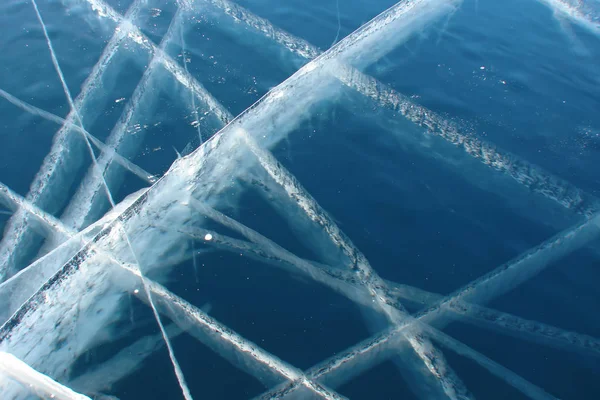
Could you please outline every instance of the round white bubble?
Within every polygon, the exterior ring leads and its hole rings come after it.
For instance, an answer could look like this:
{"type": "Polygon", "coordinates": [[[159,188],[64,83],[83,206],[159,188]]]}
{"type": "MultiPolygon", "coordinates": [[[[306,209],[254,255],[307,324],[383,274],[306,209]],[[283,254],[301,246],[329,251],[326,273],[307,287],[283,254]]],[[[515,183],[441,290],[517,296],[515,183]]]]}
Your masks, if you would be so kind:
{"type": "Polygon", "coordinates": [[[208,233],[207,233],[204,238],[207,241],[211,241],[213,238],[212,234],[208,233]]]}

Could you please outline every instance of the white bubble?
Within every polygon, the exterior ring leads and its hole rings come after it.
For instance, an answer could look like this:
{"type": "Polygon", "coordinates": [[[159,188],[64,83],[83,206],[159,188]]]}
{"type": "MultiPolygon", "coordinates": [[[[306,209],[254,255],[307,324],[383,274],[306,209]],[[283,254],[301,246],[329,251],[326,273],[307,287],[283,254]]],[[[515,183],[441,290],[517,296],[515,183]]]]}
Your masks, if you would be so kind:
{"type": "Polygon", "coordinates": [[[134,292],[134,294],[139,294],[139,289],[135,289],[134,292]]]}
{"type": "Polygon", "coordinates": [[[213,240],[211,239],[213,238],[212,234],[209,233],[205,235],[204,239],[207,241],[213,240]]]}

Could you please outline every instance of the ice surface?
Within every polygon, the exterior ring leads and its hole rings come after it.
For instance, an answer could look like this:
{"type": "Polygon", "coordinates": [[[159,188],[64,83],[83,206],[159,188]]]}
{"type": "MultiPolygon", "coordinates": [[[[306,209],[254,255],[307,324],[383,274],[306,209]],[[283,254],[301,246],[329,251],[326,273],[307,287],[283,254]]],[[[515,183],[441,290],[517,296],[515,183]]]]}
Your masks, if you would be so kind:
{"type": "MultiPolygon", "coordinates": [[[[89,397],[79,394],[68,388],[54,381],[50,378],[36,371],[11,354],[0,352],[0,370],[4,376],[15,380],[20,383],[33,393],[44,397],[61,400],[89,400],[89,397]]],[[[4,392],[4,395],[11,395],[7,392],[4,392]]]]}
{"type": "MultiPolygon", "coordinates": [[[[85,395],[106,392],[135,377],[161,349],[166,349],[179,394],[187,399],[204,397],[195,381],[198,373],[186,366],[189,355],[176,345],[185,333],[264,386],[259,398],[346,398],[335,390],[386,360],[393,362],[414,394],[422,398],[475,399],[466,379],[457,372],[449,353],[470,360],[527,397],[538,399],[556,398],[540,382],[521,375],[444,332],[446,327],[456,320],[595,360],[600,356],[600,342],[594,336],[485,307],[489,303],[533,279],[565,256],[596,243],[600,236],[600,204],[595,195],[466,131],[447,117],[428,109],[363,71],[464,5],[459,0],[408,0],[400,2],[341,39],[341,3],[336,1],[336,36],[326,52],[229,0],[178,1],[158,44],[147,34],[140,15],[160,15],[164,10],[151,8],[146,1],[134,0],[124,16],[101,0],[64,0],[81,6],[87,18],[109,21],[117,27],[78,93],[71,93],[45,19],[35,0],[32,4],[70,110],[64,118],[30,104],[1,89],[0,96],[22,110],[60,125],[51,150],[25,197],[0,182],[0,202],[13,212],[0,211],[10,217],[0,244],[0,373],[0,390],[11,398],[25,398],[27,392],[63,399],[86,399],[85,395]],[[315,182],[300,182],[277,151],[310,122],[310,117],[345,101],[371,105],[376,119],[382,109],[455,147],[494,174],[508,177],[529,196],[554,203],[573,225],[488,272],[477,271],[469,282],[448,295],[388,280],[384,268],[369,261],[369,253],[362,250],[357,228],[336,220],[336,213],[325,210],[309,189],[315,182]],[[273,266],[307,287],[307,299],[300,301],[318,314],[325,305],[311,305],[310,285],[319,285],[352,302],[362,314],[370,337],[336,354],[319,354],[320,363],[306,370],[279,357],[271,344],[258,342],[252,327],[233,328],[219,320],[227,316],[222,305],[211,315],[201,307],[209,293],[190,293],[177,287],[179,273],[191,266],[197,285],[211,252],[273,266]],[[236,117],[223,105],[220,92],[208,92],[205,77],[194,75],[188,65],[185,28],[193,23],[206,5],[213,7],[240,27],[233,37],[249,29],[305,63],[299,69],[236,117]],[[141,125],[151,120],[157,86],[182,88],[193,138],[162,177],[156,177],[134,162],[136,154],[148,144],[141,125]],[[105,138],[95,136],[90,111],[101,91],[108,67],[130,56],[117,57],[127,51],[148,56],[148,62],[127,99],[120,118],[105,138]],[[243,213],[267,214],[256,199],[268,203],[292,228],[295,241],[308,248],[314,259],[295,253],[285,237],[270,232],[243,213]],[[84,141],[91,164],[81,175],[64,208],[50,206],[63,195],[58,183],[70,181],[71,160],[70,145],[77,134],[84,141]],[[157,331],[149,333],[136,324],[124,328],[122,318],[134,309],[127,301],[132,298],[148,307],[157,331]],[[29,242],[34,228],[41,226],[47,234],[43,243],[36,247],[29,242]],[[82,359],[98,352],[98,361],[82,373],[77,369],[82,359]],[[147,187],[131,189],[129,173],[147,187]],[[174,41],[181,47],[181,55],[171,53],[174,41]],[[25,267],[22,260],[36,260],[25,267]]],[[[597,21],[568,2],[542,0],[557,13],[597,34],[597,21]]],[[[216,289],[230,292],[231,308],[238,300],[235,286],[216,289]]],[[[503,190],[482,182],[472,185],[491,192],[503,190]]],[[[277,330],[283,322],[273,320],[263,330],[277,330]]],[[[394,126],[383,113],[379,126],[394,126]]],[[[392,246],[403,239],[392,234],[388,239],[392,246]]],[[[270,298],[274,308],[284,299],[270,298]]],[[[421,139],[407,138],[409,146],[421,139]]],[[[399,260],[399,268],[412,268],[399,260]]],[[[201,376],[203,385],[212,378],[201,376]]]]}

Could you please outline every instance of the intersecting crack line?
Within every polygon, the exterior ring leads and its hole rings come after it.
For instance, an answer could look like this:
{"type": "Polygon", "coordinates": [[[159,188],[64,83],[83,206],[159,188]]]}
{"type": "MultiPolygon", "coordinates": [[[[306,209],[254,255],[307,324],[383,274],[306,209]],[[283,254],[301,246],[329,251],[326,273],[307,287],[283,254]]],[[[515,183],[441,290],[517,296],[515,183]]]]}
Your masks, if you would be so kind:
{"type": "MultiPolygon", "coordinates": [[[[339,77],[342,82],[384,105],[401,111],[403,115],[408,116],[411,120],[427,127],[432,133],[436,131],[445,139],[457,145],[463,146],[467,153],[481,160],[484,164],[508,174],[522,184],[530,188],[539,188],[536,182],[544,182],[547,186],[541,189],[542,194],[556,201],[567,209],[573,209],[578,213],[589,216],[593,214],[598,208],[598,200],[583,192],[569,183],[554,177],[535,166],[530,165],[507,153],[503,154],[495,150],[492,146],[461,134],[454,127],[438,118],[432,113],[422,107],[413,104],[403,96],[379,83],[373,78],[364,75],[350,67],[344,66],[346,68],[334,69],[335,72],[343,71],[339,77]],[[352,74],[357,75],[359,79],[352,78],[352,74]],[[519,170],[519,165],[526,167],[519,170]]],[[[273,38],[284,38],[283,44],[291,50],[303,55],[308,54],[295,51],[299,47],[310,48],[310,45],[302,47],[302,40],[295,41],[293,46],[289,46],[286,42],[291,36],[283,31],[278,35],[272,33],[277,30],[271,26],[268,21],[260,20],[257,28],[273,38]],[[300,42],[301,46],[296,45],[300,42]]],[[[210,2],[214,4],[225,4],[224,10],[238,20],[248,23],[248,15],[243,8],[226,1],[215,0],[210,2]]],[[[460,312],[465,305],[453,304],[454,311],[460,312]]],[[[319,54],[317,49],[314,53],[319,54]]]]}
{"type": "MultiPolygon", "coordinates": [[[[231,329],[220,323],[196,307],[169,291],[161,285],[146,278],[140,277],[145,280],[150,291],[167,304],[166,308],[175,307],[182,310],[187,317],[191,318],[197,323],[217,333],[226,342],[235,347],[235,349],[243,354],[247,354],[255,360],[292,382],[298,382],[303,386],[326,399],[343,399],[344,397],[316,382],[309,380],[303,372],[289,365],[238,334],[231,329]]],[[[119,265],[137,276],[137,271],[128,267],[124,264],[119,265]]],[[[171,314],[171,319],[177,323],[181,323],[178,318],[171,314]]],[[[182,325],[182,329],[185,329],[185,325],[182,325]]]]}
{"type": "Polygon", "coordinates": [[[194,400],[185,380],[183,372],[174,354],[171,342],[162,321],[152,296],[152,292],[147,281],[144,277],[138,257],[135,251],[124,224],[120,221],[118,225],[122,231],[128,247],[135,261],[133,271],[135,271],[141,279],[142,284],[148,303],[152,310],[155,319],[159,327],[165,344],[167,348],[176,377],[183,395],[186,400],[194,400]]]}
{"type": "MultiPolygon", "coordinates": [[[[87,2],[96,7],[101,7],[103,11],[114,21],[118,23],[121,30],[127,34],[133,36],[135,41],[149,52],[152,56],[151,62],[148,68],[161,64],[179,82],[193,94],[207,104],[222,124],[228,123],[233,117],[230,112],[203,87],[187,70],[183,68],[170,56],[166,53],[165,49],[172,37],[176,32],[176,26],[182,22],[180,18],[185,11],[178,8],[171,22],[171,25],[158,46],[157,46],[136,26],[131,23],[131,17],[121,15],[109,6],[101,1],[91,0],[82,0],[87,2]]],[[[135,106],[136,100],[130,110],[124,111],[125,119],[130,119],[129,113],[135,111],[135,106]]],[[[143,85],[138,84],[136,88],[136,92],[140,96],[144,94],[143,85]]],[[[134,93],[132,100],[137,97],[134,93]]]]}
{"type": "MultiPolygon", "coordinates": [[[[329,287],[354,302],[378,312],[369,297],[361,295],[362,291],[357,287],[355,277],[342,271],[327,270],[328,266],[315,265],[312,261],[300,259],[259,234],[246,227],[237,231],[251,241],[247,242],[222,235],[214,231],[196,228],[178,229],[178,231],[214,247],[230,251],[236,254],[240,253],[263,262],[281,267],[289,272],[302,274],[329,287]],[[211,238],[208,242],[205,238],[208,233],[211,238]]],[[[451,305],[448,311],[463,317],[467,317],[467,322],[473,322],[484,327],[500,329],[505,332],[528,335],[530,340],[542,339],[559,347],[572,346],[583,352],[591,350],[598,352],[600,347],[597,339],[532,321],[528,321],[512,315],[457,301],[457,305],[451,305]]],[[[539,399],[552,398],[540,388],[478,352],[434,328],[421,325],[428,334],[446,347],[474,361],[531,397],[539,399]]],[[[425,292],[416,298],[407,299],[421,302],[422,297],[442,298],[443,296],[425,292]]],[[[167,231],[174,229],[161,225],[154,225],[158,228],[167,231]]],[[[219,211],[213,210],[206,214],[210,219],[219,211]]],[[[217,216],[214,221],[222,221],[224,216],[217,216]]],[[[388,297],[397,298],[392,293],[388,297]]],[[[387,282],[388,286],[395,283],[387,282]]],[[[421,290],[416,288],[409,288],[413,290],[421,290]]],[[[421,340],[421,336],[416,337],[421,340]]]]}
{"type": "MultiPolygon", "coordinates": [[[[190,75],[162,49],[158,47],[137,28],[131,22],[136,16],[144,2],[140,0],[135,0],[124,17],[102,1],[85,0],[95,9],[100,11],[118,24],[114,34],[102,53],[98,62],[84,83],[81,92],[74,101],[75,110],[81,110],[88,99],[90,92],[97,86],[108,64],[118,49],[120,44],[125,38],[129,37],[148,51],[182,84],[206,103],[224,125],[234,118],[195,78],[190,75]]],[[[77,125],[76,114],[72,110],[66,118],[67,123],[57,133],[51,149],[35,179],[26,198],[37,204],[48,189],[49,179],[56,173],[59,161],[63,159],[68,150],[65,145],[71,125],[77,125]]],[[[11,218],[7,227],[7,232],[0,243],[0,263],[5,261],[5,265],[0,265],[0,281],[5,280],[7,276],[15,272],[12,257],[15,248],[24,244],[24,238],[27,234],[27,226],[26,213],[18,212],[11,218]]]]}
{"type": "MultiPolygon", "coordinates": [[[[191,77],[191,75],[188,69],[188,64],[192,59],[188,59],[186,51],[186,42],[184,32],[184,23],[179,23],[180,32],[181,52],[182,56],[182,60],[186,74],[191,77]]],[[[199,142],[200,146],[204,141],[204,139],[201,131],[200,118],[196,104],[195,97],[192,92],[190,98],[192,111],[194,118],[193,124],[196,124],[199,142]]],[[[179,10],[182,8],[178,8],[178,12],[179,10]]]]}
{"type": "Polygon", "coordinates": [[[183,67],[161,48],[152,42],[140,29],[131,22],[132,19],[122,15],[115,10],[102,0],[80,0],[88,3],[94,8],[102,9],[105,14],[115,22],[120,24],[128,35],[132,36],[135,41],[157,57],[166,69],[170,71],[180,82],[194,93],[208,105],[213,113],[225,124],[233,119],[231,113],[216,100],[193,76],[189,75],[183,67]]]}
{"type": "MultiPolygon", "coordinates": [[[[116,383],[121,381],[126,377],[139,368],[140,364],[152,355],[164,345],[162,334],[158,333],[145,336],[124,348],[108,360],[99,365],[97,365],[74,379],[68,382],[68,386],[76,390],[86,391],[88,393],[95,393],[109,391],[116,383]],[[137,356],[133,359],[130,357],[133,353],[137,356]]],[[[175,324],[169,324],[165,329],[170,339],[174,339],[184,332],[180,327],[175,324]]]]}
{"type": "MultiPolygon", "coordinates": [[[[106,257],[109,261],[140,278],[146,291],[147,297],[140,293],[136,293],[142,301],[153,304],[152,295],[156,295],[161,301],[165,301],[169,305],[179,307],[188,315],[198,322],[221,334],[223,339],[235,346],[238,350],[249,354],[255,359],[290,380],[299,382],[310,390],[326,399],[343,399],[344,397],[317,383],[307,379],[301,371],[288,365],[237,334],[232,330],[219,323],[200,310],[170,292],[159,284],[143,276],[137,260],[136,264],[126,263],[97,245],[94,239],[85,238],[85,245],[76,257],[84,257],[91,249],[99,256],[106,257]]],[[[60,221],[40,210],[0,183],[0,194],[5,193],[8,199],[18,204],[29,212],[40,218],[52,229],[59,231],[70,238],[77,236],[78,232],[66,226],[60,221]]],[[[124,233],[128,247],[133,248],[129,240],[122,221],[117,218],[105,230],[115,226],[124,233]]],[[[170,342],[165,340],[171,352],[170,342]]],[[[167,306],[163,313],[169,311],[167,306]]],[[[157,313],[157,307],[152,310],[157,313]]]]}
{"type": "MultiPolygon", "coordinates": [[[[261,165],[274,181],[282,187],[290,198],[298,203],[304,213],[327,232],[333,242],[337,244],[351,261],[352,267],[358,276],[358,281],[370,295],[381,313],[385,316],[390,324],[397,326],[407,319],[412,318],[402,304],[388,296],[385,289],[386,285],[374,270],[366,258],[362,253],[339,228],[329,216],[288,171],[283,168],[268,151],[261,149],[255,141],[244,131],[240,129],[239,134],[243,137],[250,150],[256,157],[261,165]]],[[[415,352],[424,363],[429,371],[439,382],[443,390],[450,399],[467,399],[473,397],[462,381],[454,372],[447,363],[442,353],[436,349],[426,336],[418,328],[414,331],[409,331],[404,335],[415,352]]]]}
{"type": "MultiPolygon", "coordinates": [[[[107,142],[114,151],[101,156],[98,161],[104,174],[106,174],[113,161],[113,156],[129,132],[127,130],[142,100],[146,96],[150,96],[154,95],[153,91],[148,87],[156,68],[160,63],[160,57],[155,52],[150,61],[126,106],[119,120],[112,130],[107,140],[107,142]]],[[[89,171],[83,179],[81,184],[74,196],[73,196],[61,218],[65,223],[78,230],[83,228],[93,206],[94,200],[98,193],[101,189],[102,183],[98,176],[89,171]]],[[[170,25],[159,46],[163,51],[169,43],[178,27],[177,26],[180,22],[178,9],[170,25]]]]}
{"type": "MultiPolygon", "coordinates": [[[[373,91],[370,93],[370,97],[387,102],[387,105],[394,104],[397,106],[404,103],[402,97],[392,91],[390,96],[390,92],[384,93],[388,96],[382,96],[381,90],[377,91],[373,91]]],[[[480,157],[476,150],[477,149],[486,149],[482,153],[494,156],[494,149],[488,145],[479,143],[481,142],[471,140],[468,146],[465,144],[465,149],[473,156],[480,157]]],[[[505,168],[505,165],[510,165],[513,163],[506,163],[502,161],[509,161],[510,157],[500,155],[495,157],[484,156],[483,159],[486,164],[499,169],[505,168]]],[[[575,208],[575,211],[588,215],[594,211],[595,207],[594,205],[590,208],[586,209],[579,206],[580,202],[564,201],[557,197],[553,198],[567,208],[575,208]],[[572,207],[574,203],[576,206],[572,207]]],[[[558,180],[558,184],[556,186],[560,190],[554,190],[551,192],[563,194],[575,192],[575,198],[578,198],[580,192],[578,189],[572,190],[562,190],[566,187],[573,187],[566,182],[558,180]]],[[[423,122],[429,129],[434,130],[440,124],[435,119],[427,118],[423,122]]],[[[420,112],[417,109],[416,113],[413,113],[413,118],[423,118],[423,116],[428,117],[427,113],[420,112]]],[[[557,182],[557,179],[551,177],[551,179],[544,179],[544,174],[541,174],[542,178],[541,180],[546,182],[551,181],[552,183],[557,182]]],[[[456,145],[463,139],[458,134],[458,141],[454,141],[456,145]]],[[[370,87],[372,88],[374,79],[370,78],[370,87]]],[[[236,18],[239,17],[239,12],[240,6],[236,11],[236,18]]],[[[455,140],[457,140],[448,135],[444,138],[455,140]]],[[[518,174],[512,176],[518,180],[520,178],[518,174]]],[[[407,109],[403,109],[405,115],[408,112],[407,109]]],[[[532,179],[529,181],[538,181],[538,179],[532,179]]],[[[549,196],[552,197],[554,193],[550,193],[549,196]]],[[[520,183],[526,183],[525,181],[521,180],[520,183]]],[[[349,84],[348,79],[344,83],[349,84]]],[[[512,169],[507,172],[512,173],[512,169]]],[[[229,7],[226,11],[230,11],[229,7]]],[[[450,132],[454,134],[458,132],[450,132]]],[[[545,174],[547,178],[549,174],[545,174]]],[[[340,70],[334,69],[336,71],[340,70]]]]}
{"type": "MultiPolygon", "coordinates": [[[[237,254],[241,252],[263,262],[274,264],[292,273],[300,273],[334,290],[354,302],[373,309],[373,303],[370,296],[365,296],[358,289],[356,276],[344,270],[300,258],[259,233],[191,197],[188,203],[199,212],[212,220],[229,228],[245,237],[249,242],[229,237],[210,230],[196,227],[178,228],[179,232],[187,234],[207,245],[223,249],[237,254]],[[207,234],[211,234],[211,241],[204,240],[207,234]]],[[[463,318],[468,322],[534,340],[542,340],[559,348],[570,347],[578,351],[589,355],[600,356],[600,341],[593,337],[568,331],[539,322],[530,320],[467,302],[458,301],[450,304],[447,311],[463,318]]],[[[399,284],[385,280],[386,286],[379,289],[386,291],[386,296],[395,300],[401,299],[427,307],[442,299],[443,295],[432,293],[419,288],[399,284]]],[[[162,226],[161,229],[170,230],[175,228],[162,226]]]]}
{"type": "MultiPolygon", "coordinates": [[[[44,159],[39,171],[34,178],[26,198],[34,204],[42,206],[52,193],[52,180],[62,173],[66,158],[69,153],[68,142],[73,125],[77,125],[75,110],[71,110],[66,118],[66,122],[56,133],[49,153],[44,159]]],[[[7,225],[3,238],[0,243],[0,282],[5,280],[9,276],[16,272],[18,260],[12,258],[19,253],[18,249],[26,245],[31,239],[31,233],[28,227],[27,213],[19,210],[13,216],[7,225]]],[[[127,38],[123,29],[117,29],[105,47],[98,61],[83,84],[81,92],[74,101],[76,111],[81,111],[89,100],[92,93],[98,87],[105,70],[118,50],[121,42],[127,38]]],[[[126,20],[137,13],[142,0],[135,0],[128,10],[125,19],[126,20]]]]}
{"type": "MultiPolygon", "coordinates": [[[[511,314],[464,301],[457,301],[447,305],[449,312],[463,318],[466,322],[480,326],[484,328],[498,330],[504,333],[536,342],[541,341],[546,344],[562,349],[566,348],[574,350],[586,356],[600,357],[600,340],[594,337],[566,330],[537,321],[527,319],[511,314]]],[[[445,296],[440,294],[428,292],[422,289],[398,284],[390,281],[386,281],[390,291],[390,295],[410,301],[419,306],[430,307],[445,296]]]]}
{"type": "MultiPolygon", "coordinates": [[[[70,124],[72,128],[85,134],[103,153],[98,162],[105,174],[111,162],[115,161],[152,185],[156,181],[155,177],[119,154],[116,148],[123,139],[127,126],[143,96],[147,95],[147,83],[155,68],[159,64],[160,56],[154,55],[142,78],[138,84],[119,121],[113,130],[108,140],[109,146],[104,144],[80,126],[26,103],[0,89],[0,93],[5,99],[31,113],[60,124],[70,124]]],[[[97,174],[88,172],[88,174],[67,208],[62,218],[68,225],[72,225],[74,228],[81,229],[95,195],[100,189],[101,183],[97,174]],[[88,207],[82,204],[87,202],[88,207]]],[[[177,28],[176,26],[170,26],[159,47],[163,50],[171,39],[177,28]]],[[[181,26],[180,13],[179,8],[171,23],[181,26]]],[[[45,247],[49,250],[56,247],[57,243],[49,242],[45,247]]]]}
{"type": "MultiPolygon", "coordinates": [[[[313,379],[318,379],[335,372],[345,364],[350,362],[357,356],[363,356],[375,352],[383,346],[397,339],[399,334],[417,324],[422,324],[423,329],[429,330],[428,324],[448,310],[467,302],[486,302],[510,290],[536,275],[553,262],[572,251],[585,245],[600,236],[600,213],[584,222],[562,232],[527,252],[463,287],[450,296],[445,296],[433,303],[429,308],[416,314],[413,319],[404,321],[401,325],[374,336],[311,369],[307,375],[313,379]]],[[[541,397],[536,397],[529,387],[523,387],[523,392],[535,398],[545,398],[543,393],[538,393],[541,397]]],[[[524,382],[514,381],[510,384],[522,385],[524,382]]],[[[448,338],[434,337],[442,342],[448,338]]]]}
{"type": "Polygon", "coordinates": [[[17,98],[4,90],[0,89],[0,95],[12,104],[30,113],[60,125],[67,125],[71,128],[83,134],[101,151],[108,154],[120,165],[149,184],[156,182],[156,177],[124,157],[115,150],[104,143],[82,127],[63,118],[32,105],[22,100],[17,98]]]}
{"type": "MultiPolygon", "coordinates": [[[[287,365],[236,334],[230,329],[216,323],[208,327],[217,331],[229,332],[227,340],[238,346],[240,351],[249,352],[253,357],[287,378],[299,383],[324,398],[329,399],[344,399],[344,397],[330,390],[315,382],[308,380],[301,371],[287,365]]],[[[74,237],[78,232],[66,226],[59,220],[39,209],[0,183],[0,193],[4,193],[9,201],[33,214],[52,229],[59,231],[67,236],[74,237]]],[[[141,278],[147,290],[148,298],[140,295],[141,299],[152,304],[152,299],[150,293],[156,293],[155,289],[161,286],[143,277],[139,264],[130,264],[124,263],[116,258],[110,253],[97,246],[94,239],[86,241],[83,249],[71,259],[84,257],[92,248],[97,255],[102,255],[112,262],[141,278]]],[[[173,305],[174,301],[186,308],[185,313],[193,312],[193,317],[197,319],[199,314],[211,320],[207,315],[182,299],[177,298],[164,289],[158,291],[158,295],[168,294],[167,304],[173,305]]],[[[121,214],[103,230],[111,229],[115,224],[126,236],[127,234],[121,220],[121,214]]],[[[128,247],[133,248],[131,243],[127,237],[128,247]]],[[[169,340],[165,341],[170,348],[169,340]]],[[[100,233],[96,237],[104,234],[100,233]]],[[[18,310],[15,315],[19,314],[18,310]]]]}
{"type": "MultiPolygon", "coordinates": [[[[146,284],[136,252],[135,252],[123,222],[117,216],[103,231],[116,227],[121,230],[126,241],[127,246],[135,260],[135,264],[130,264],[129,270],[134,270],[137,275],[142,278],[142,282],[147,301],[152,309],[155,319],[159,326],[164,341],[166,345],[181,389],[186,400],[193,400],[184,378],[179,364],[175,358],[170,340],[159,316],[150,290],[146,284]]],[[[79,237],[78,232],[66,226],[60,221],[40,210],[26,200],[17,195],[4,185],[0,183],[0,194],[4,194],[5,198],[31,213],[44,222],[51,228],[57,230],[70,239],[74,237],[79,237]]],[[[84,241],[82,249],[72,259],[87,253],[90,249],[94,250],[97,254],[104,256],[114,263],[120,265],[124,264],[116,259],[113,255],[98,247],[93,239],[88,237],[83,236],[79,239],[84,241]]],[[[18,315],[19,309],[15,314],[18,315]]]]}
{"type": "MultiPolygon", "coordinates": [[[[314,266],[309,262],[299,259],[257,233],[192,198],[187,198],[184,203],[190,205],[204,215],[238,232],[252,242],[258,244],[260,248],[252,247],[249,243],[226,237],[215,232],[199,228],[185,229],[177,229],[181,232],[201,240],[209,233],[211,238],[208,244],[219,247],[229,247],[230,251],[249,253],[268,263],[282,264],[287,269],[298,270],[338,291],[353,301],[371,308],[375,307],[369,296],[357,296],[362,291],[356,291],[356,278],[346,275],[345,282],[340,281],[339,272],[337,277],[334,272],[325,273],[319,268],[314,266]],[[351,281],[353,286],[348,285],[351,281]]],[[[509,379],[522,387],[524,391],[536,393],[535,398],[547,398],[543,391],[490,360],[459,343],[436,332],[437,339],[448,345],[453,349],[466,355],[504,379],[509,379]]],[[[168,231],[175,229],[158,225],[152,225],[160,229],[168,231]]],[[[423,336],[417,336],[415,340],[422,344],[423,336]]]]}
{"type": "MultiPolygon", "coordinates": [[[[309,218],[322,227],[330,236],[332,241],[340,246],[349,258],[354,260],[353,265],[362,264],[362,270],[359,269],[357,284],[366,290],[374,303],[370,308],[387,314],[391,324],[398,326],[404,326],[405,322],[413,319],[396,299],[388,294],[389,290],[383,281],[369,265],[367,260],[343,233],[328,215],[287,170],[280,165],[269,152],[260,148],[243,129],[237,132],[244,139],[250,150],[257,158],[259,163],[275,182],[281,186],[292,200],[296,202],[309,218]]],[[[462,390],[460,381],[455,377],[446,365],[442,356],[427,339],[423,332],[422,323],[416,322],[407,332],[406,338],[434,376],[441,380],[445,391],[448,396],[467,396],[466,388],[462,390]]],[[[477,360],[485,360],[479,363],[506,380],[519,383],[519,388],[525,392],[533,392],[537,393],[535,397],[540,399],[549,397],[544,391],[510,373],[484,356],[470,349],[467,354],[477,360]]],[[[436,331],[436,337],[444,339],[444,343],[459,346],[444,334],[436,331]]],[[[249,235],[249,228],[245,228],[240,234],[249,235]]],[[[234,221],[229,221],[229,227],[232,228],[234,221]]],[[[247,236],[257,238],[257,233],[247,236]]],[[[428,328],[427,333],[432,334],[428,328]]],[[[315,275],[311,273],[313,280],[315,275]]]]}

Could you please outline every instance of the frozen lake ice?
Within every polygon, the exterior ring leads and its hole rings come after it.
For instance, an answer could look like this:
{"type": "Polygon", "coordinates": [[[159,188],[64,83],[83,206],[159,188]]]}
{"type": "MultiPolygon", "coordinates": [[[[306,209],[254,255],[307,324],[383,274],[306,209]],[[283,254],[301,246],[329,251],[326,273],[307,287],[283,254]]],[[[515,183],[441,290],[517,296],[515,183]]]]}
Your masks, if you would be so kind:
{"type": "Polygon", "coordinates": [[[243,398],[596,399],[600,394],[599,242],[600,230],[600,3],[596,0],[377,0],[277,1],[267,0],[29,0],[0,5],[2,68],[0,78],[0,391],[2,398],[115,399],[243,398]]]}

